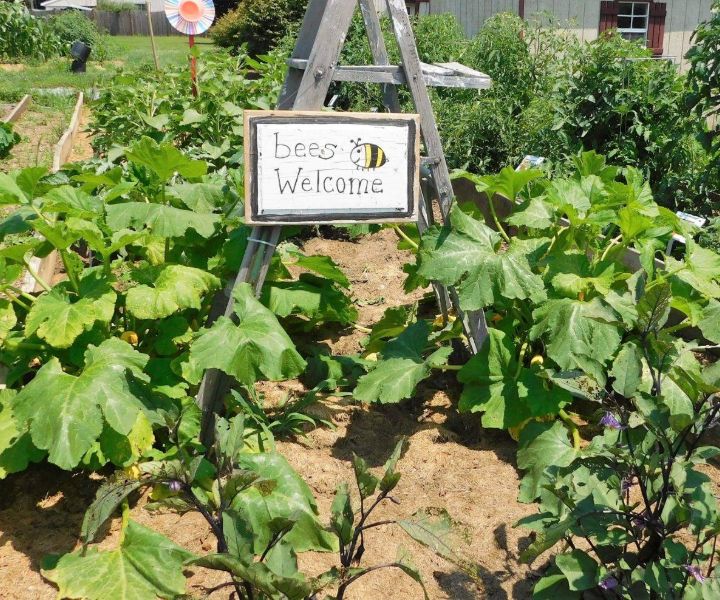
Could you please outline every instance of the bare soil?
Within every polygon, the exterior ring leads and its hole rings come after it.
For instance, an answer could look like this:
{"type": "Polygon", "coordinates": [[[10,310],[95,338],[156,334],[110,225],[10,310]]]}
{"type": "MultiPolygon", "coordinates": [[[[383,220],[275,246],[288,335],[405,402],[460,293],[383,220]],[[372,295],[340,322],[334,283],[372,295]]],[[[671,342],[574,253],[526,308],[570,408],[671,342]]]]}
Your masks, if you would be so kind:
{"type": "Polygon", "coordinates": [[[93,150],[91,144],[91,136],[87,130],[87,128],[90,118],[90,110],[86,103],[82,108],[80,116],[80,121],[78,129],[70,155],[67,162],[75,162],[89,159],[93,157],[93,150]]]}
{"type": "Polygon", "coordinates": [[[57,108],[50,108],[31,104],[14,125],[14,129],[21,137],[21,141],[12,148],[10,156],[4,160],[0,160],[0,172],[7,172],[17,169],[34,166],[44,166],[49,168],[52,164],[54,148],[68,123],[69,117],[65,112],[57,108]]]}

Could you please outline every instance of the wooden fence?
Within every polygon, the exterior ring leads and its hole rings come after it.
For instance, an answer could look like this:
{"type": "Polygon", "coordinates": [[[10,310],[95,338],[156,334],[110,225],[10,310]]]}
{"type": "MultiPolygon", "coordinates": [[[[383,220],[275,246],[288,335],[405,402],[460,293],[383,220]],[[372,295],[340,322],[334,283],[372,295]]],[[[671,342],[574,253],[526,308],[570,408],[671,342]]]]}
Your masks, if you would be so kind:
{"type": "MultiPolygon", "coordinates": [[[[145,36],[149,35],[149,30],[147,14],[144,10],[140,10],[116,12],[95,10],[90,14],[93,20],[101,30],[105,30],[111,35],[131,35],[145,36]]],[[[151,12],[152,25],[154,34],[159,36],[180,35],[177,31],[172,28],[166,17],[164,12],[151,12]]]]}

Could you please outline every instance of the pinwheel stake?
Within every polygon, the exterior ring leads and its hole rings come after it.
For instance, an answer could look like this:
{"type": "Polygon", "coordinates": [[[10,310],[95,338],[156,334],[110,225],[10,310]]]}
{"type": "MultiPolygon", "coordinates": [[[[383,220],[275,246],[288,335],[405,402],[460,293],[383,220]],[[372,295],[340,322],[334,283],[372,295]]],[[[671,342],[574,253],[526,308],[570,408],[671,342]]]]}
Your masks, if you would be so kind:
{"type": "MultiPolygon", "coordinates": [[[[164,6],[165,14],[172,27],[181,33],[189,36],[189,45],[191,52],[195,44],[195,35],[201,34],[208,30],[215,18],[215,8],[212,0],[166,0],[164,6]]],[[[197,68],[196,57],[192,54],[190,60],[190,70],[193,96],[197,97],[198,93],[197,80],[197,68]]]]}

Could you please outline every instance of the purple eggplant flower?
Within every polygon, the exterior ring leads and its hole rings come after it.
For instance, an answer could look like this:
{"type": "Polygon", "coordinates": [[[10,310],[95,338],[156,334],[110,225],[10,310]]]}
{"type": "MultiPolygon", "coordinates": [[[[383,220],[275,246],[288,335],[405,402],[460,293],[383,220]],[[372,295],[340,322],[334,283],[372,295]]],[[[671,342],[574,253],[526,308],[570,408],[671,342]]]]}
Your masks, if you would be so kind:
{"type": "Polygon", "coordinates": [[[619,584],[618,580],[613,576],[611,575],[606,577],[598,584],[601,589],[606,590],[612,590],[616,588],[619,584]]]}
{"type": "Polygon", "coordinates": [[[625,493],[631,489],[634,484],[634,477],[630,476],[622,479],[621,484],[621,493],[625,493]]]}
{"type": "Polygon", "coordinates": [[[611,412],[606,412],[605,416],[600,420],[600,424],[606,427],[618,430],[626,429],[617,419],[611,412]]]}
{"type": "Polygon", "coordinates": [[[686,571],[696,579],[701,584],[705,582],[706,578],[702,573],[699,566],[695,565],[686,565],[685,567],[686,571]]]}
{"type": "Polygon", "coordinates": [[[171,491],[175,493],[179,492],[182,488],[182,483],[177,480],[173,480],[168,483],[168,487],[171,491]]]}

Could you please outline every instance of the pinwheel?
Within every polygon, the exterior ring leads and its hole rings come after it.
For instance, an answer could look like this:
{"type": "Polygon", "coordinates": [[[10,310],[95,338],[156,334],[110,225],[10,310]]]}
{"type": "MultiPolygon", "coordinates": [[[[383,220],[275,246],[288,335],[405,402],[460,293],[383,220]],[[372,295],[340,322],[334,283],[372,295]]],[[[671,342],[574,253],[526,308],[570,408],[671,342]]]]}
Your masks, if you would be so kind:
{"type": "Polygon", "coordinates": [[[165,13],[171,25],[178,31],[184,34],[192,36],[201,34],[208,30],[215,18],[215,8],[212,0],[166,0],[164,6],[165,13]]]}

